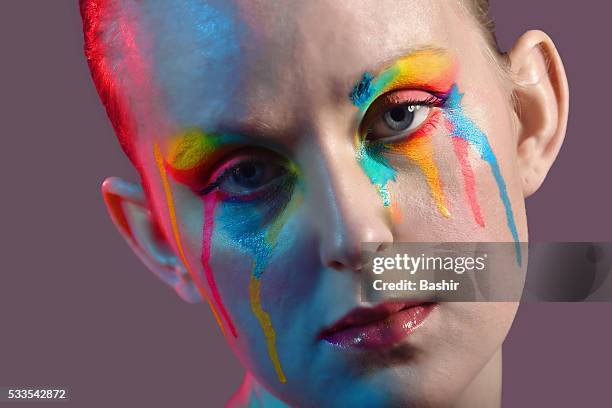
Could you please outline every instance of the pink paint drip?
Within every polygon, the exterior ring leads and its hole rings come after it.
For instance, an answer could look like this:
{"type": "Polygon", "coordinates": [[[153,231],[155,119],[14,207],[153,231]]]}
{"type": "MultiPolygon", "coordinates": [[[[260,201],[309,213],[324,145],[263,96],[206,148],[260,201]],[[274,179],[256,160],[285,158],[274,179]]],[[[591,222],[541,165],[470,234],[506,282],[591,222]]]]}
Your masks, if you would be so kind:
{"type": "Polygon", "coordinates": [[[214,214],[218,201],[217,194],[212,193],[203,197],[204,209],[203,236],[202,241],[202,251],[201,260],[206,280],[211,292],[213,299],[227,324],[233,336],[237,337],[236,330],[222,302],[213,274],[210,264],[211,246],[214,227],[214,214]]]}
{"type": "Polygon", "coordinates": [[[455,152],[460,164],[464,180],[464,186],[468,201],[470,205],[476,223],[482,227],[484,227],[485,223],[477,197],[474,173],[468,158],[469,142],[462,138],[454,136],[452,140],[455,152]]]}

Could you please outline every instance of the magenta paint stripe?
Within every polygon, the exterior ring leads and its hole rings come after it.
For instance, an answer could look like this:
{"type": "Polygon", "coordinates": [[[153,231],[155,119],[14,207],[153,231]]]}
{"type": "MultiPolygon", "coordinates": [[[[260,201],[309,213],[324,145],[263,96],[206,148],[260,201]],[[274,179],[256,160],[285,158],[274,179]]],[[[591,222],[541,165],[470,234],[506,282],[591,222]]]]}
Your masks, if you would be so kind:
{"type": "Polygon", "coordinates": [[[469,143],[467,140],[454,136],[452,140],[454,147],[455,153],[459,161],[464,181],[464,189],[476,223],[482,227],[485,227],[485,223],[477,196],[474,173],[468,158],[468,153],[469,143]]]}
{"type": "Polygon", "coordinates": [[[210,261],[212,238],[214,227],[214,214],[218,201],[217,194],[212,193],[203,197],[204,209],[203,231],[201,260],[206,280],[211,292],[213,299],[227,324],[233,336],[237,338],[237,333],[235,327],[228,314],[223,304],[214,278],[212,269],[210,265],[210,261]]]}

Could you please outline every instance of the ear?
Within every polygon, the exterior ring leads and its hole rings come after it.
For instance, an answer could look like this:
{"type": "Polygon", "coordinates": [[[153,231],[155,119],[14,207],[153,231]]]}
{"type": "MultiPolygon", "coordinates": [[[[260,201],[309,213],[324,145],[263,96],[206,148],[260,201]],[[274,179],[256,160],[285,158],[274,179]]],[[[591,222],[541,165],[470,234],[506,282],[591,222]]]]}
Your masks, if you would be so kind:
{"type": "Polygon", "coordinates": [[[191,279],[185,267],[173,251],[172,247],[163,234],[148,204],[141,185],[136,183],[132,183],[116,177],[106,178],[102,185],[102,194],[112,220],[116,227],[132,249],[145,265],[159,278],[174,289],[182,299],[190,303],[196,303],[202,300],[201,296],[196,285],[191,279]]]}
{"type": "Polygon", "coordinates": [[[518,161],[524,196],[528,197],[540,187],[558,154],[565,136],[569,105],[569,92],[566,74],[560,57],[551,39],[541,31],[533,30],[522,35],[508,54],[513,82],[513,92],[518,125],[518,161]]]}

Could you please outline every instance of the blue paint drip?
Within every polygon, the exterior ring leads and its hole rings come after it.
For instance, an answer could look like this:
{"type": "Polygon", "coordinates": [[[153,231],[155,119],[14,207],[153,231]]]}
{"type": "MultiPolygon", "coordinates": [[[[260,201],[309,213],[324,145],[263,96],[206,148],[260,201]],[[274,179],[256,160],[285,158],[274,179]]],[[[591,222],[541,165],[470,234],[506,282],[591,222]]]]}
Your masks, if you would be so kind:
{"type": "Polygon", "coordinates": [[[362,78],[358,84],[354,87],[350,95],[350,99],[355,106],[360,107],[370,100],[372,96],[373,92],[372,87],[372,81],[374,78],[369,72],[365,72],[362,78]]]}
{"type": "Polygon", "coordinates": [[[233,201],[226,201],[220,208],[217,221],[222,227],[222,231],[227,234],[231,241],[247,251],[252,256],[254,263],[252,274],[256,279],[260,279],[267,265],[273,250],[272,246],[266,239],[266,235],[268,230],[265,226],[265,215],[262,215],[260,210],[256,204],[233,201]]]}
{"type": "Polygon", "coordinates": [[[238,243],[244,248],[248,248],[254,258],[255,264],[251,274],[257,279],[260,279],[269,261],[272,251],[272,246],[266,242],[265,235],[267,230],[264,231],[247,235],[237,239],[238,243]]]}
{"type": "Polygon", "coordinates": [[[508,195],[506,185],[499,166],[498,162],[486,136],[478,127],[475,123],[466,116],[461,105],[461,101],[463,94],[459,93],[457,85],[455,83],[451,89],[446,102],[446,107],[445,114],[453,126],[453,130],[450,136],[456,136],[465,140],[478,151],[482,159],[490,165],[492,172],[498,186],[500,197],[504,205],[508,226],[514,239],[516,256],[518,265],[521,266],[522,262],[522,257],[521,248],[511,205],[508,195]]]}

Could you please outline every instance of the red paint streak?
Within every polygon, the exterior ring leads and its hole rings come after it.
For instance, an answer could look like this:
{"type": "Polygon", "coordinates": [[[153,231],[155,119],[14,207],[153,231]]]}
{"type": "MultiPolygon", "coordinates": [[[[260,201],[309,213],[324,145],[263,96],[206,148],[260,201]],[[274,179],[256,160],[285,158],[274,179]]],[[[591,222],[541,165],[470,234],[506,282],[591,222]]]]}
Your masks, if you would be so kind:
{"type": "Polygon", "coordinates": [[[210,264],[211,246],[214,227],[214,215],[215,209],[219,200],[216,193],[211,193],[203,197],[204,209],[203,234],[202,243],[202,251],[201,260],[206,280],[211,291],[212,297],[217,307],[227,324],[233,336],[237,338],[237,332],[223,304],[216,284],[210,264]]]}
{"type": "Polygon", "coordinates": [[[464,180],[465,190],[474,218],[477,224],[484,228],[485,225],[484,218],[477,198],[476,187],[474,174],[468,158],[468,153],[469,143],[467,140],[454,136],[452,140],[454,147],[455,153],[460,164],[464,180]]]}

